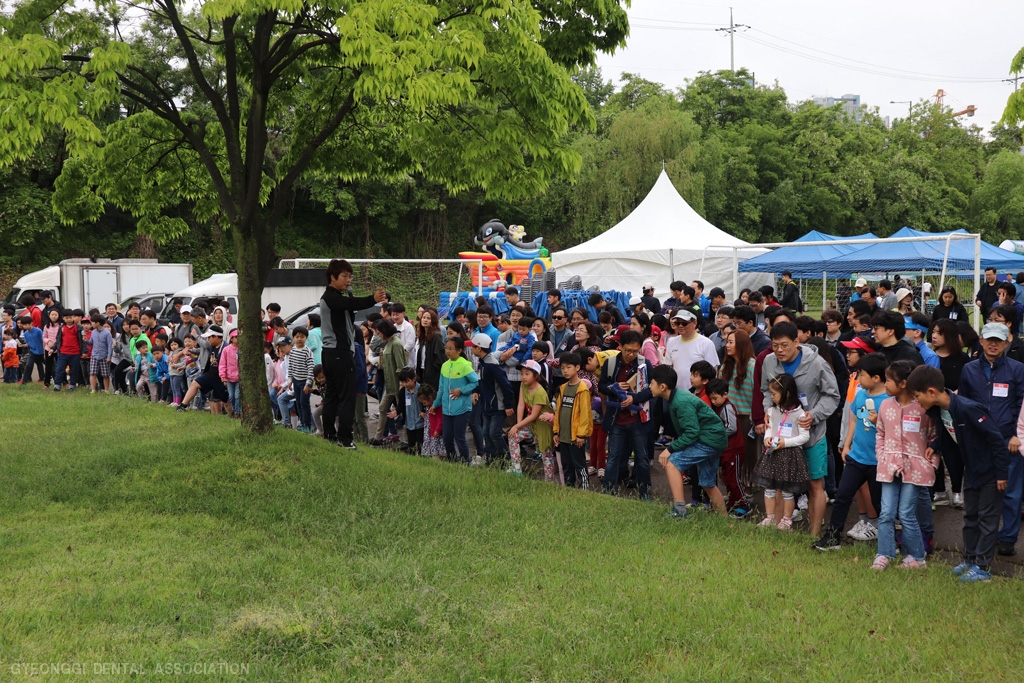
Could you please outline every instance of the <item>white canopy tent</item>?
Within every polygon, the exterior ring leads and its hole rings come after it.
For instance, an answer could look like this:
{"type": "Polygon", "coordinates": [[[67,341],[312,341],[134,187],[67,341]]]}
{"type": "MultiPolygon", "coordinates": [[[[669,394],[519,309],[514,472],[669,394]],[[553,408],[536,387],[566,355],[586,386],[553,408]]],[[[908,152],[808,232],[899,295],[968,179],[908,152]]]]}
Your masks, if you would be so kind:
{"type": "MultiPolygon", "coordinates": [[[[738,291],[733,291],[736,259],[740,261],[766,253],[763,248],[732,249],[750,244],[717,228],[694,211],[676,190],[664,169],[647,197],[621,222],[585,243],[551,254],[553,266],[559,273],[559,281],[578,274],[587,288],[595,284],[603,290],[629,291],[636,295],[640,294],[644,283],[651,282],[656,286],[656,296],[664,298],[670,295],[669,284],[675,280],[690,282],[698,278],[705,283],[705,292],[715,286],[722,287],[730,301],[738,296],[738,291]]],[[[755,288],[767,284],[774,285],[774,276],[769,273],[738,273],[739,287],[755,288]]]]}

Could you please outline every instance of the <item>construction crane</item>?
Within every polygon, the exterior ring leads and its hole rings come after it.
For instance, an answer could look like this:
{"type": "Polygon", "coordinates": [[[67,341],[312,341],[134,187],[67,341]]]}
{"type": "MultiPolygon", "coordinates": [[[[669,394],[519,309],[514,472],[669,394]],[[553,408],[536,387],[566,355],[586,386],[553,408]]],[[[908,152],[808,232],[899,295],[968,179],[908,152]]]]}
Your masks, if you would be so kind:
{"type": "MultiPolygon", "coordinates": [[[[976,105],[968,105],[966,108],[960,111],[951,113],[953,117],[957,117],[966,115],[968,117],[973,117],[977,109],[976,105]]],[[[940,107],[944,107],[944,100],[946,93],[943,89],[939,88],[934,96],[936,104],[940,107]]]]}

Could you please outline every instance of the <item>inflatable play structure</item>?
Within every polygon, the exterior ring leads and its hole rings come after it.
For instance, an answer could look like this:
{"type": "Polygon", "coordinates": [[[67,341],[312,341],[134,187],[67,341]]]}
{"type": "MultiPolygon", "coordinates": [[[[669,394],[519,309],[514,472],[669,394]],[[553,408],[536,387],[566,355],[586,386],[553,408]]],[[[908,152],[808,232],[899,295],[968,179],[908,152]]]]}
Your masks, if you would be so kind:
{"type": "Polygon", "coordinates": [[[473,287],[482,286],[486,290],[499,291],[508,285],[520,285],[526,279],[542,275],[552,266],[549,253],[542,243],[543,238],[539,237],[529,242],[525,242],[525,227],[514,225],[507,227],[495,218],[482,225],[473,243],[484,250],[477,252],[460,252],[458,257],[468,260],[483,260],[482,284],[475,268],[470,269],[473,287]]]}

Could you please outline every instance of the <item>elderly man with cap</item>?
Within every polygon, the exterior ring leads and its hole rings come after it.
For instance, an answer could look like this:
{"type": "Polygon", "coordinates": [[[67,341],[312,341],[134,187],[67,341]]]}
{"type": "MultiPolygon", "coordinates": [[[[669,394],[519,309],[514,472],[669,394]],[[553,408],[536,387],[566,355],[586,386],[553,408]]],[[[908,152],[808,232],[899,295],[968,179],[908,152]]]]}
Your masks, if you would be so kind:
{"type": "Polygon", "coordinates": [[[651,312],[651,314],[656,315],[662,312],[661,302],[654,296],[655,287],[653,283],[645,283],[643,286],[642,294],[641,298],[647,310],[651,312]]]}
{"type": "Polygon", "coordinates": [[[689,391],[691,387],[690,376],[690,369],[693,364],[701,360],[706,361],[716,368],[721,364],[714,344],[710,339],[699,334],[697,327],[697,314],[686,307],[677,311],[672,318],[671,323],[676,334],[668,340],[665,352],[665,362],[671,365],[677,373],[677,388],[689,391]]]}
{"type": "Polygon", "coordinates": [[[198,392],[210,392],[210,409],[212,414],[220,414],[223,409],[223,404],[228,401],[227,389],[220,377],[218,364],[223,345],[224,333],[221,327],[212,324],[201,336],[201,349],[203,345],[208,349],[205,361],[201,352],[199,366],[202,373],[193,381],[182,401],[177,407],[177,411],[187,410],[188,406],[198,392]]]}
{"type": "Polygon", "coordinates": [[[201,332],[193,319],[191,306],[186,304],[181,306],[179,310],[180,322],[174,330],[173,337],[183,344],[186,337],[190,336],[200,336],[201,332]]]}
{"type": "Polygon", "coordinates": [[[997,536],[997,553],[1004,556],[1014,555],[1020,529],[1022,494],[1024,490],[1024,458],[1020,457],[1021,440],[1018,434],[1018,424],[1024,399],[1024,364],[1008,358],[1004,353],[1009,340],[1009,330],[1005,324],[989,322],[982,329],[982,356],[964,365],[958,389],[958,395],[981,404],[1006,442],[1006,447],[1011,455],[1002,513],[1003,524],[997,536]]]}

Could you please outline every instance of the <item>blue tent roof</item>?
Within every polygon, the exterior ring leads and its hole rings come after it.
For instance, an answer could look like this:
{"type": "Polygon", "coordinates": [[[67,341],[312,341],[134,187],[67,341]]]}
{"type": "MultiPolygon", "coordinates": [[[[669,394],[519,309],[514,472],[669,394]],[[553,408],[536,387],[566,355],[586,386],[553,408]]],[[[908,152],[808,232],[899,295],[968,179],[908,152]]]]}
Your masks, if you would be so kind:
{"type": "MultiPolygon", "coordinates": [[[[828,271],[837,273],[884,272],[894,273],[904,271],[911,274],[924,270],[934,272],[941,271],[946,245],[945,236],[951,234],[967,234],[967,230],[937,233],[924,232],[905,227],[891,236],[895,238],[906,237],[935,237],[934,241],[922,242],[880,243],[864,246],[852,252],[833,259],[829,264],[828,271]]],[[[999,270],[1024,271],[1024,257],[981,241],[981,268],[993,267],[999,270]]],[[[973,240],[950,240],[946,271],[974,271],[974,244],[973,240]]]]}
{"type": "MultiPolygon", "coordinates": [[[[821,277],[822,272],[832,273],[831,263],[837,258],[852,253],[865,246],[857,244],[838,244],[833,246],[812,246],[806,247],[790,246],[774,249],[769,253],[743,261],[739,266],[740,272],[761,272],[778,273],[787,269],[796,277],[821,277]]],[[[814,242],[850,239],[878,239],[876,235],[869,233],[847,237],[833,236],[816,231],[812,231],[794,241],[799,242],[814,242]]]]}

